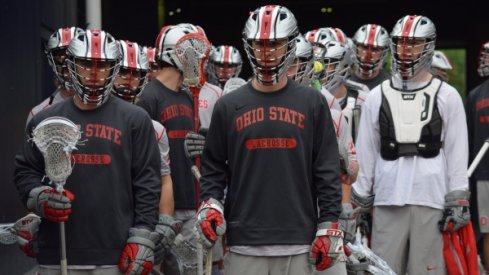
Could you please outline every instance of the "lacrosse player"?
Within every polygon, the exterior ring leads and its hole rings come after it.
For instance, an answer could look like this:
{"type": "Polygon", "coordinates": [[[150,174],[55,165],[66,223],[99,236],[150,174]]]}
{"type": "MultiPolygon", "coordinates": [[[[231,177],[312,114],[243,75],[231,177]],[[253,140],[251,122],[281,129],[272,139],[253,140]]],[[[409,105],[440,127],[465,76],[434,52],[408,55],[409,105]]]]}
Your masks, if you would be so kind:
{"type": "Polygon", "coordinates": [[[367,207],[373,202],[374,207],[372,239],[371,243],[373,252],[385,260],[397,274],[446,274],[443,246],[442,232],[453,232],[465,226],[470,220],[468,209],[469,194],[468,190],[467,169],[468,154],[467,147],[467,129],[462,101],[460,96],[454,88],[434,77],[428,72],[435,46],[436,30],[432,21],[428,17],[407,15],[398,20],[391,33],[392,71],[391,79],[387,80],[372,90],[363,106],[359,133],[356,144],[360,170],[357,180],[352,189],[353,201],[359,205],[367,207]]]}
{"type": "Polygon", "coordinates": [[[121,53],[118,42],[108,33],[98,30],[89,30],[74,36],[68,48],[66,61],[75,92],[73,99],[61,102],[37,114],[27,125],[26,134],[31,137],[33,128],[46,117],[59,116],[69,119],[81,128],[83,142],[72,156],[75,166],[66,183],[64,193],[59,193],[43,179],[46,160],[29,138],[15,157],[15,183],[20,195],[28,210],[33,211],[43,219],[38,232],[39,244],[38,260],[40,274],[60,274],[59,257],[59,237],[58,222],[65,222],[68,270],[74,274],[150,274],[154,259],[153,250],[160,237],[154,230],[157,222],[161,188],[160,167],[160,158],[152,124],[147,114],[140,108],[111,96],[110,92],[121,62],[121,53]]]}
{"type": "Polygon", "coordinates": [[[55,75],[55,82],[57,85],[56,89],[53,94],[31,110],[28,116],[26,125],[34,115],[50,106],[74,95],[75,92],[71,82],[65,59],[66,59],[66,51],[71,40],[76,36],[85,31],[76,27],[70,27],[68,28],[58,28],[49,38],[45,47],[45,51],[48,62],[52,69],[55,75]]]}
{"type": "Polygon", "coordinates": [[[299,34],[295,17],[286,7],[270,5],[261,7],[250,13],[243,32],[244,47],[255,74],[252,80],[219,100],[215,107],[205,146],[202,163],[202,188],[197,227],[200,242],[206,247],[212,247],[218,238],[225,233],[230,252],[225,259],[226,274],[311,274],[313,266],[321,270],[329,268],[343,257],[343,234],[337,221],[340,213],[341,187],[339,177],[339,155],[330,113],[325,98],[313,89],[300,85],[286,76],[287,69],[294,59],[296,38],[299,34]],[[222,200],[226,186],[228,190],[224,206],[222,200]]]}
{"type": "MultiPolygon", "coordinates": [[[[489,78],[475,88],[468,94],[465,107],[467,119],[469,142],[469,152],[470,160],[473,160],[489,136],[488,118],[489,114],[489,98],[489,78]]],[[[486,153],[478,165],[472,177],[476,182],[478,215],[479,225],[479,229],[483,236],[483,260],[486,273],[489,273],[489,204],[488,200],[489,196],[489,154],[486,153]]],[[[489,74],[489,41],[483,44],[480,51],[478,70],[479,76],[488,78],[489,74]]]]}

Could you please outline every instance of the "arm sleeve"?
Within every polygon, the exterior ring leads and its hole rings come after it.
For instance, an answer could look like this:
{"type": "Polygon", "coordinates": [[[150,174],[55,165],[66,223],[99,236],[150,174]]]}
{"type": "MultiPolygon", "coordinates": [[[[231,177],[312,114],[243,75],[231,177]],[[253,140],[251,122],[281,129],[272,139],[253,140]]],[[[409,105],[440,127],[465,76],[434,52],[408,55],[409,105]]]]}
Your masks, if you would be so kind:
{"type": "Polygon", "coordinates": [[[14,163],[14,182],[21,198],[25,206],[30,192],[34,188],[42,185],[41,182],[45,173],[44,172],[44,160],[42,155],[37,147],[31,139],[31,130],[34,126],[31,119],[26,128],[25,135],[26,138],[15,156],[14,163]]]}
{"type": "Polygon", "coordinates": [[[475,156],[473,154],[473,137],[474,130],[473,119],[474,114],[473,105],[473,99],[474,95],[477,91],[477,89],[475,89],[469,93],[466,98],[465,107],[467,126],[468,134],[469,156],[469,161],[473,160],[475,156]]]}
{"type": "Polygon", "coordinates": [[[346,119],[342,113],[340,112],[339,120],[338,125],[338,138],[339,146],[343,146],[348,155],[348,159],[349,161],[356,160],[356,153],[355,148],[351,134],[350,128],[346,119]]]}
{"type": "Polygon", "coordinates": [[[447,164],[448,181],[449,183],[448,188],[449,192],[462,189],[467,189],[468,187],[467,169],[468,165],[468,142],[467,125],[465,113],[462,100],[456,89],[452,91],[448,94],[446,106],[444,114],[443,126],[445,130],[445,135],[443,148],[445,152],[447,164]]]}
{"type": "Polygon", "coordinates": [[[327,221],[337,221],[341,211],[341,202],[342,194],[340,178],[340,167],[338,147],[336,136],[331,114],[326,100],[324,96],[320,96],[320,99],[316,108],[314,116],[314,125],[312,173],[317,192],[319,212],[319,223],[327,221]]]}
{"type": "Polygon", "coordinates": [[[202,160],[202,166],[201,189],[200,199],[203,201],[213,198],[218,200],[222,200],[224,196],[224,191],[228,176],[227,153],[227,142],[226,119],[224,106],[218,101],[215,106],[211,119],[210,126],[207,135],[202,160]]]}
{"type": "Polygon", "coordinates": [[[134,198],[135,212],[135,222],[134,226],[139,227],[145,227],[153,231],[158,219],[160,195],[161,191],[160,158],[159,150],[155,139],[153,126],[151,121],[147,115],[141,115],[141,119],[136,122],[137,124],[133,126],[132,149],[132,173],[133,177],[132,182],[134,198]]]}
{"type": "Polygon", "coordinates": [[[160,153],[161,161],[161,176],[170,175],[171,173],[170,164],[169,151],[170,151],[168,138],[164,126],[162,132],[158,134],[158,144],[160,153]]]}
{"type": "Polygon", "coordinates": [[[359,167],[359,173],[356,181],[352,186],[360,196],[369,196],[374,192],[372,191],[375,178],[375,169],[377,157],[380,153],[380,138],[378,122],[378,118],[373,115],[371,104],[375,98],[369,96],[362,107],[362,114],[360,119],[359,132],[356,142],[357,156],[359,167]]]}

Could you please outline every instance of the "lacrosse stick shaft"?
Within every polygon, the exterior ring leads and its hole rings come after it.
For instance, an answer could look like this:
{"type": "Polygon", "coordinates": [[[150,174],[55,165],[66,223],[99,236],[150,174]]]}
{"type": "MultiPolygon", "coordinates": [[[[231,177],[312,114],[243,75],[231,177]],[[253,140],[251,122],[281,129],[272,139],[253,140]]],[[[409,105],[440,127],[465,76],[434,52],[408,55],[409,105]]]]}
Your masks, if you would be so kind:
{"type": "MultiPolygon", "coordinates": [[[[198,133],[200,127],[199,110],[199,100],[200,88],[196,87],[190,87],[191,93],[192,91],[194,110],[194,129],[195,133],[198,133]]],[[[198,207],[200,200],[200,165],[201,167],[200,157],[196,157],[195,160],[195,165],[193,165],[191,169],[192,173],[196,176],[197,180],[195,183],[196,201],[197,208],[198,207]],[[195,172],[199,172],[199,176],[198,179],[195,173],[195,172]]]]}
{"type": "Polygon", "coordinates": [[[64,222],[60,222],[60,234],[61,254],[61,261],[60,259],[61,273],[63,275],[68,275],[67,266],[66,248],[65,229],[65,224],[64,222]]]}
{"type": "Polygon", "coordinates": [[[212,275],[212,248],[211,248],[207,251],[206,262],[206,268],[205,275],[212,275]]]}
{"type": "Polygon", "coordinates": [[[468,170],[468,177],[470,178],[477,167],[481,160],[484,156],[489,148],[489,139],[486,139],[483,145],[474,159],[468,170]]]}
{"type": "Polygon", "coordinates": [[[203,260],[203,247],[201,243],[197,242],[197,274],[200,275],[204,275],[203,260]]]}

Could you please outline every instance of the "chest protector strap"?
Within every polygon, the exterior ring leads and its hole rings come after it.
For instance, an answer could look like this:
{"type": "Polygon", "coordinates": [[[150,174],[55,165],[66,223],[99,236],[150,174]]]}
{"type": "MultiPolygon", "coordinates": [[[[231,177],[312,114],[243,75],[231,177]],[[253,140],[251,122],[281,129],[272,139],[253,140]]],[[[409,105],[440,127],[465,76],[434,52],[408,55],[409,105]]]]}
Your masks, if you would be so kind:
{"type": "Polygon", "coordinates": [[[437,105],[437,94],[442,82],[434,77],[429,85],[419,90],[408,92],[402,92],[391,87],[389,79],[385,81],[381,84],[382,92],[382,101],[379,114],[379,118],[381,141],[381,155],[384,160],[395,160],[402,156],[411,156],[418,155],[428,159],[437,156],[442,145],[441,139],[442,123],[441,117],[437,105]]]}

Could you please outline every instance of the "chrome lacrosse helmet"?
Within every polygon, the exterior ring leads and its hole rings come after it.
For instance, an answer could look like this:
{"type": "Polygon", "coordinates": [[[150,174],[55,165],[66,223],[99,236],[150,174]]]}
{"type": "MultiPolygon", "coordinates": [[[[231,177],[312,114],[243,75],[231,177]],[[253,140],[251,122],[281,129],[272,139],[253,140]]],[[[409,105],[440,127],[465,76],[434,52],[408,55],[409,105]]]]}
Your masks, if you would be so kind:
{"type": "Polygon", "coordinates": [[[254,12],[251,12],[243,31],[243,40],[245,50],[255,75],[258,82],[264,85],[272,85],[278,82],[286,73],[289,66],[293,61],[295,57],[296,40],[295,39],[299,33],[296,20],[292,12],[283,6],[273,5],[268,5],[256,9],[254,12]]]}
{"type": "Polygon", "coordinates": [[[55,31],[49,38],[45,46],[45,53],[47,57],[49,65],[51,66],[58,82],[62,87],[69,88],[70,90],[74,89],[70,83],[70,76],[65,62],[66,56],[66,51],[73,37],[77,36],[84,32],[84,30],[77,27],[68,27],[66,28],[60,28],[55,31]]]}
{"type": "Polygon", "coordinates": [[[433,55],[431,64],[430,68],[430,72],[434,75],[440,77],[442,80],[447,81],[449,80],[449,73],[453,68],[448,58],[443,52],[435,50],[433,55]]]}
{"type": "Polygon", "coordinates": [[[81,33],[74,37],[69,46],[67,52],[67,60],[69,72],[77,94],[84,104],[91,104],[100,105],[107,100],[119,68],[121,57],[121,53],[119,43],[107,32],[100,30],[88,30],[85,32],[81,33]]]}
{"type": "Polygon", "coordinates": [[[144,46],[143,48],[143,52],[146,54],[149,64],[149,70],[147,78],[148,80],[149,81],[156,77],[156,75],[159,69],[159,65],[155,58],[156,56],[155,48],[151,47],[144,46]]]}
{"type": "Polygon", "coordinates": [[[112,93],[118,97],[130,102],[134,102],[135,98],[140,94],[147,82],[147,77],[149,70],[149,62],[147,56],[141,46],[134,42],[120,40],[119,42],[122,55],[121,64],[112,89],[112,93]]]}
{"type": "Polygon", "coordinates": [[[477,68],[478,73],[481,77],[485,77],[489,76],[489,41],[482,45],[480,52],[480,56],[478,66],[478,70],[477,68]]]}
{"type": "Polygon", "coordinates": [[[295,59],[293,63],[289,68],[288,72],[288,76],[293,78],[297,83],[305,85],[309,85],[311,81],[314,74],[313,65],[313,49],[310,43],[301,35],[296,37],[296,46],[295,59]]]}
{"type": "Polygon", "coordinates": [[[179,39],[188,34],[193,33],[200,33],[199,29],[194,25],[187,23],[182,23],[177,25],[171,25],[165,26],[161,29],[156,41],[155,49],[156,53],[156,59],[161,62],[166,63],[182,71],[182,65],[178,59],[176,55],[174,50],[175,46],[179,39]]]}
{"type": "Polygon", "coordinates": [[[386,56],[389,48],[390,38],[386,29],[380,25],[374,24],[365,24],[357,30],[352,39],[354,43],[354,48],[352,49],[355,53],[353,56],[353,60],[355,67],[356,73],[360,75],[371,76],[378,69],[382,67],[384,59],[386,56]]]}
{"type": "Polygon", "coordinates": [[[436,30],[435,26],[431,20],[425,16],[413,15],[407,15],[397,21],[391,33],[392,71],[403,79],[409,79],[415,77],[422,69],[427,69],[431,62],[431,59],[435,49],[436,34],[436,30]]]}
{"type": "Polygon", "coordinates": [[[235,47],[226,45],[222,45],[213,48],[209,60],[209,66],[208,68],[213,75],[212,76],[213,79],[217,79],[220,83],[224,84],[227,80],[234,77],[238,77],[242,67],[243,62],[241,56],[239,52],[235,47]]]}
{"type": "Polygon", "coordinates": [[[330,41],[325,44],[321,60],[324,65],[324,70],[319,77],[320,82],[323,87],[330,91],[334,90],[337,86],[344,82],[349,75],[349,69],[352,62],[351,57],[351,50],[347,45],[337,41],[330,41]]]}

